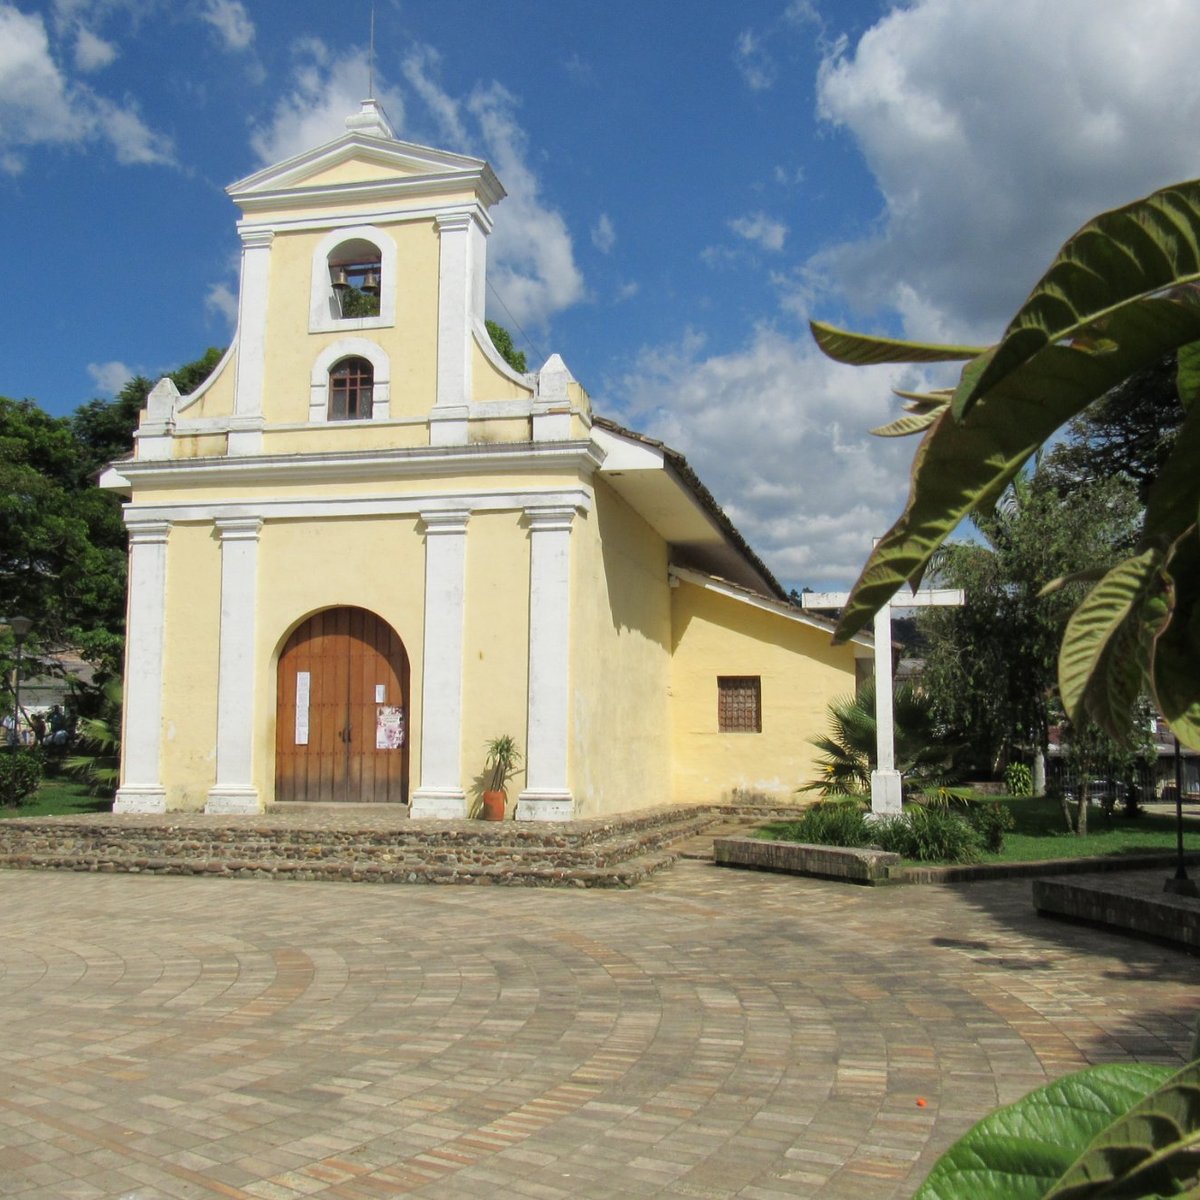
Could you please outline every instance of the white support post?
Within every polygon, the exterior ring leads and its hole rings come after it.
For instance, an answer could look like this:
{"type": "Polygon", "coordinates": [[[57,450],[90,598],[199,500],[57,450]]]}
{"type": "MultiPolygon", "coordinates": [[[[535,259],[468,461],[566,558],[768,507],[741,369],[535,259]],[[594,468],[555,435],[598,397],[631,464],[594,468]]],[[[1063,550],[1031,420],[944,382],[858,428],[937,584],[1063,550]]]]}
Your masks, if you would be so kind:
{"type": "Polygon", "coordinates": [[[891,603],[886,601],[874,617],[875,701],[877,732],[876,768],[871,775],[872,812],[877,815],[892,815],[900,813],[902,808],[902,781],[900,772],[895,769],[891,621],[891,603]]]}
{"type": "Polygon", "coordinates": [[[127,517],[129,548],[128,603],[122,759],[122,783],[116,794],[113,811],[125,813],[160,813],[166,811],[166,794],[160,778],[164,668],[166,585],[166,556],[170,522],[127,517]]]}
{"type": "Polygon", "coordinates": [[[466,509],[421,513],[426,535],[426,563],[421,725],[421,784],[411,795],[410,816],[414,818],[464,818],[467,814],[465,791],[461,784],[461,731],[466,534],[469,513],[466,509]]]}
{"type": "Polygon", "coordinates": [[[570,696],[569,685],[569,569],[570,530],[576,510],[566,507],[528,511],[530,533],[530,584],[528,718],[526,758],[526,786],[518,798],[517,820],[570,820],[574,814],[574,800],[567,781],[570,696]]]}
{"type": "Polygon", "coordinates": [[[470,238],[473,219],[469,211],[441,215],[436,218],[439,240],[439,277],[436,399],[430,418],[430,440],[432,445],[460,445],[468,442],[468,419],[471,384],[471,324],[472,284],[470,266],[470,238]]]}
{"type": "Polygon", "coordinates": [[[216,784],[208,791],[205,812],[221,814],[247,814],[261,811],[259,792],[254,785],[252,756],[254,723],[256,579],[259,536],[262,524],[261,518],[236,517],[216,520],[221,552],[221,594],[216,761],[216,784]]]}
{"type": "MultiPolygon", "coordinates": [[[[902,775],[895,769],[891,618],[893,608],[911,608],[931,606],[960,606],[966,602],[964,592],[959,589],[927,589],[910,594],[897,593],[876,612],[873,625],[877,732],[876,751],[876,767],[871,776],[872,814],[879,816],[894,815],[902,811],[902,775]]],[[[810,609],[840,609],[849,601],[849,593],[804,593],[801,597],[802,608],[810,609]]]]}
{"type": "Polygon", "coordinates": [[[270,251],[274,233],[260,230],[242,230],[242,263],[238,315],[237,354],[234,407],[228,442],[229,455],[258,454],[261,450],[262,442],[266,339],[269,290],[270,251]]]}

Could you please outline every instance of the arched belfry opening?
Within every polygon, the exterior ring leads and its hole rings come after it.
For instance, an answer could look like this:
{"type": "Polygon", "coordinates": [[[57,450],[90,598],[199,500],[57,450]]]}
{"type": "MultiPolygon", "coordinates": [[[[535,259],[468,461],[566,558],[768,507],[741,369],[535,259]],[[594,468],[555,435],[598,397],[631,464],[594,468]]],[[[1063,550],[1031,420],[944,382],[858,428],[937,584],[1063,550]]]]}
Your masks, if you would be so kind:
{"type": "Polygon", "coordinates": [[[359,607],[336,607],[311,615],[288,638],[278,659],[275,800],[281,802],[374,803],[407,803],[411,712],[409,660],[403,641],[390,625],[375,614],[359,607]]]}

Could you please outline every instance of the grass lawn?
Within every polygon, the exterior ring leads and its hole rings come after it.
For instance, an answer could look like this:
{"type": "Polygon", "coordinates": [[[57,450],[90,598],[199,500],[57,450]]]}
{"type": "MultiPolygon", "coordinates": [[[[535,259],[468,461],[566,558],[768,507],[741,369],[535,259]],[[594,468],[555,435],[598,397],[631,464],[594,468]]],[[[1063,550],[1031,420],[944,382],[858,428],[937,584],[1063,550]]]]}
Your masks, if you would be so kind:
{"type": "Polygon", "coordinates": [[[76,781],[57,778],[48,778],[43,780],[36,795],[27,803],[15,808],[0,806],[0,819],[17,817],[22,818],[52,815],[68,815],[111,811],[112,797],[97,797],[89,794],[86,785],[76,781]]]}
{"type": "MultiPolygon", "coordinates": [[[[1067,832],[1059,803],[1044,798],[1014,797],[1001,800],[1013,814],[1017,824],[1015,829],[1006,834],[1003,850],[998,854],[983,854],[981,862],[1023,862],[1065,857],[1100,856],[1175,850],[1177,845],[1175,817],[1145,813],[1135,818],[1124,818],[1119,810],[1107,821],[1098,807],[1091,807],[1088,816],[1088,834],[1082,838],[1067,832]]],[[[1184,850],[1200,851],[1200,821],[1184,817],[1184,850]]]]}
{"type": "MultiPolygon", "coordinates": [[[[1003,849],[998,853],[982,853],[978,861],[985,863],[1033,862],[1061,858],[1112,856],[1156,852],[1168,853],[1176,851],[1177,841],[1175,816],[1144,813],[1134,818],[1123,817],[1120,809],[1107,819],[1096,805],[1089,809],[1088,833],[1084,838],[1068,832],[1058,801],[1028,797],[997,797],[1014,816],[1015,828],[1005,834],[1003,849]]],[[[793,820],[767,823],[757,831],[757,836],[787,840],[802,840],[793,820]]],[[[1194,814],[1189,820],[1185,809],[1184,848],[1188,851],[1200,851],[1200,820],[1194,814]]],[[[905,859],[906,865],[928,865],[905,859]]]]}

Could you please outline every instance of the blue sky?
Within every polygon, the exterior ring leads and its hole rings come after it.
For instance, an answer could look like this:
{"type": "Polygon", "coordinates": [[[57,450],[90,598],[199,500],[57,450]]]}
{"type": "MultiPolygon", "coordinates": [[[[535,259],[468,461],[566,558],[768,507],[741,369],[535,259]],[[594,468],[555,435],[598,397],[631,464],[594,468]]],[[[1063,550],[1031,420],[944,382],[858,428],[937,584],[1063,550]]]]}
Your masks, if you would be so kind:
{"type": "MultiPolygon", "coordinates": [[[[1200,7],[1187,0],[839,0],[742,0],[738,3],[577,3],[377,0],[375,87],[401,137],[489,158],[508,190],[491,242],[492,316],[508,326],[534,365],[558,351],[603,411],[681,449],[769,565],[790,585],[844,586],[902,505],[913,443],[874,440],[866,432],[895,413],[888,388],[921,382],[910,373],[839,368],[816,355],[805,327],[809,315],[927,339],[992,340],[1062,240],[1089,214],[1200,172],[1200,7]]],[[[0,0],[0,252],[19,297],[0,328],[0,395],[31,397],[58,414],[115,389],[133,372],[153,377],[229,340],[237,282],[236,212],[222,189],[235,178],[335,136],[367,90],[368,1],[138,0],[0,0]]]]}

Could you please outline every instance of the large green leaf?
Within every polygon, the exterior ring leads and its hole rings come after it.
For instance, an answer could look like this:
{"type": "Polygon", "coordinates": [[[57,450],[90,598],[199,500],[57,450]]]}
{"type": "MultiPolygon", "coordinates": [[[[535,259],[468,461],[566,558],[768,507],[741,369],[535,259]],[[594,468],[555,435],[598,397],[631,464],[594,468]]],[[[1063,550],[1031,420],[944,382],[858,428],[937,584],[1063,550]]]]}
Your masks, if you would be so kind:
{"type": "Polygon", "coordinates": [[[1200,1063],[1192,1062],[1096,1136],[1083,1154],[1044,1199],[1050,1200],[1142,1200],[1152,1196],[1197,1195],[1193,1189],[1200,1186],[1200,1063]]]}
{"type": "Polygon", "coordinates": [[[1177,539],[1183,531],[1195,522],[1200,496],[1200,404],[1189,408],[1177,435],[1169,457],[1163,465],[1148,495],[1143,537],[1148,540],[1157,539],[1164,545],[1177,539]]]}
{"type": "Polygon", "coordinates": [[[961,381],[954,400],[955,412],[962,417],[986,392],[1049,345],[1100,336],[1120,340],[1115,332],[1101,323],[1126,305],[1200,278],[1200,180],[1171,186],[1124,207],[1107,212],[1091,220],[1069,238],[1010,323],[1000,343],[987,354],[982,369],[961,381]]]}
{"type": "Polygon", "coordinates": [[[1129,717],[1149,671],[1152,645],[1170,617],[1171,582],[1162,569],[1166,553],[1160,549],[1149,549],[1114,566],[1072,613],[1063,638],[1058,663],[1059,687],[1064,706],[1073,722],[1080,724],[1085,715],[1120,742],[1129,736],[1129,717]]]}
{"type": "Polygon", "coordinates": [[[1177,390],[1181,403],[1185,410],[1190,410],[1193,402],[1200,394],[1200,341],[1179,347],[1177,359],[1177,390]]]}
{"type": "Polygon", "coordinates": [[[1050,345],[997,383],[959,420],[949,409],[940,415],[923,438],[914,456],[913,481],[905,511],[875,548],[854,586],[837,626],[836,639],[843,642],[861,629],[903,583],[917,584],[933,551],[968,513],[987,511],[1027,460],[1070,418],[1141,366],[1200,336],[1200,310],[1194,300],[1151,299],[1126,307],[1106,322],[1114,334],[1112,349],[1098,354],[1069,346],[1050,345]]]}
{"type": "Polygon", "coordinates": [[[1155,641],[1151,669],[1151,683],[1156,705],[1181,743],[1191,748],[1200,749],[1200,692],[1196,686],[1200,675],[1200,537],[1194,525],[1175,542],[1168,567],[1174,590],[1172,618],[1155,641]]]}
{"type": "Polygon", "coordinates": [[[1172,1068],[1140,1064],[1107,1064],[1083,1070],[1035,1091],[982,1119],[939,1159],[913,1200],[1041,1200],[1102,1131],[1137,1105],[1172,1075],[1172,1068]]]}
{"type": "Polygon", "coordinates": [[[829,358],[851,365],[873,365],[887,363],[927,363],[970,360],[982,354],[987,348],[919,343],[847,331],[823,322],[811,321],[810,328],[817,345],[829,358]]]}

